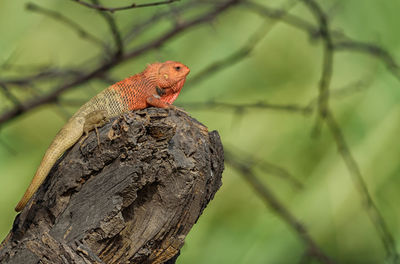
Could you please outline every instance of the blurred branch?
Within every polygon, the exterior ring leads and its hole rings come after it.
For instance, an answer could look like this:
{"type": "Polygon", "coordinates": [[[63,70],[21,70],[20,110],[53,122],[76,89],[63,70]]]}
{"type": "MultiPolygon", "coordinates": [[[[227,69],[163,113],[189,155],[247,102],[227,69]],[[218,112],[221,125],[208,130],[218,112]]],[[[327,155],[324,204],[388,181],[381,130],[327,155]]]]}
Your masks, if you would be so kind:
{"type": "Polygon", "coordinates": [[[247,166],[254,169],[256,168],[260,169],[263,173],[269,174],[286,181],[294,187],[298,189],[302,189],[304,187],[302,182],[296,178],[286,169],[280,166],[264,160],[262,160],[250,154],[245,152],[242,150],[231,146],[227,147],[225,143],[224,149],[230,153],[240,153],[240,158],[236,157],[240,162],[249,165],[247,166]]]}
{"type": "Polygon", "coordinates": [[[25,86],[30,84],[36,81],[48,80],[58,78],[64,78],[77,77],[81,75],[80,71],[76,70],[62,70],[54,68],[55,69],[51,69],[30,75],[19,78],[1,79],[0,80],[0,84],[8,85],[21,86],[25,86]]]}
{"type": "Polygon", "coordinates": [[[16,107],[19,107],[21,103],[20,102],[17,97],[16,97],[9,91],[8,87],[4,84],[0,83],[0,87],[2,92],[6,98],[10,100],[16,107]]]}
{"type": "Polygon", "coordinates": [[[319,112],[322,120],[326,122],[334,138],[340,154],[342,157],[353,180],[354,185],[362,197],[365,208],[384,245],[388,258],[397,262],[399,260],[399,256],[396,250],[396,246],[393,237],[388,228],[381,213],[373,201],[369,192],[358,165],[352,155],[339,126],[334,118],[329,106],[329,91],[330,81],[332,77],[333,61],[333,43],[329,31],[326,15],[319,5],[313,0],[303,0],[309,10],[313,13],[317,20],[319,25],[322,39],[324,43],[323,68],[320,79],[319,94],[319,112]]]}
{"type": "Polygon", "coordinates": [[[87,40],[105,50],[109,52],[110,52],[109,49],[105,43],[100,39],[96,36],[87,31],[78,23],[68,18],[59,12],[44,8],[29,1],[26,5],[26,9],[30,11],[38,13],[49,17],[64,24],[69,27],[77,33],[79,37],[80,37],[87,40]]]}
{"type": "Polygon", "coordinates": [[[388,259],[397,264],[400,260],[400,255],[397,253],[395,241],[382,215],[372,199],[357,163],[351,153],[350,149],[338,124],[330,110],[328,110],[325,120],[335,140],[338,150],[344,161],[353,180],[354,185],[362,197],[363,205],[379,235],[381,240],[382,241],[386,251],[388,259]]]}
{"type": "MultiPolygon", "coordinates": [[[[376,206],[373,202],[360,172],[357,164],[350,154],[339,127],[334,124],[329,107],[329,88],[332,76],[334,50],[354,50],[368,54],[377,57],[385,64],[395,77],[399,79],[400,74],[399,67],[393,58],[388,52],[376,45],[348,40],[339,42],[335,44],[332,38],[332,31],[329,27],[326,15],[317,3],[312,0],[302,0],[314,15],[318,21],[319,29],[308,22],[296,16],[290,15],[282,11],[270,9],[259,4],[245,1],[243,5],[264,16],[280,20],[309,33],[311,37],[321,37],[324,43],[323,68],[319,85],[318,108],[319,115],[314,132],[318,132],[322,123],[329,113],[329,120],[326,120],[328,126],[335,137],[336,143],[341,150],[341,154],[350,172],[355,180],[355,184],[365,201],[367,211],[385,246],[389,258],[396,259],[398,258],[393,237],[387,227],[381,214],[376,206]]],[[[297,110],[303,109],[302,113],[312,110],[312,103],[309,107],[303,108],[293,108],[297,110]]],[[[340,34],[335,32],[334,36],[339,36],[343,38],[347,38],[344,34],[340,34]]],[[[242,106],[234,105],[227,105],[232,108],[239,108],[242,106]]],[[[214,69],[210,66],[210,73],[214,69]]],[[[207,104],[209,107],[214,105],[207,104]]]]}
{"type": "MultiPolygon", "coordinates": [[[[245,104],[241,103],[236,103],[220,102],[213,100],[202,102],[196,101],[188,102],[184,102],[178,103],[182,107],[187,108],[195,110],[214,111],[217,109],[222,109],[231,110],[235,112],[241,114],[248,110],[255,109],[270,110],[287,112],[298,113],[307,116],[311,115],[315,110],[315,108],[318,104],[319,97],[311,99],[305,106],[299,104],[291,103],[293,104],[288,104],[270,103],[263,101],[245,104]]],[[[335,99],[342,99],[357,92],[365,90],[372,83],[372,79],[367,76],[359,80],[349,83],[342,87],[335,89],[329,90],[330,98],[335,99]]],[[[83,104],[83,101],[77,101],[76,104],[83,104]]]]}
{"type": "MultiPolygon", "coordinates": [[[[355,81],[348,84],[340,88],[334,89],[329,89],[330,99],[342,99],[350,95],[353,95],[354,93],[363,91],[369,87],[372,83],[372,75],[371,75],[356,81],[355,81]]],[[[306,108],[310,108],[310,111],[314,111],[315,106],[319,105],[318,104],[318,97],[310,100],[306,108]]]]}
{"type": "Polygon", "coordinates": [[[255,158],[251,158],[251,159],[254,163],[255,167],[256,167],[260,168],[262,172],[276,176],[289,182],[294,187],[298,189],[302,189],[304,187],[302,182],[301,182],[297,179],[288,171],[284,168],[275,164],[266,161],[258,160],[255,158]]]}
{"type": "MultiPolygon", "coordinates": [[[[99,15],[103,17],[107,23],[112,34],[116,48],[115,55],[113,56],[119,57],[123,54],[124,50],[121,34],[115,21],[114,17],[109,13],[98,10],[99,14],[99,15]]],[[[91,2],[95,5],[99,5],[99,0],[91,0],[91,2]]]]}
{"type": "Polygon", "coordinates": [[[316,35],[318,33],[318,29],[311,23],[304,19],[295,15],[292,15],[281,9],[271,8],[267,6],[255,2],[249,1],[242,1],[241,6],[255,13],[256,13],[265,18],[280,20],[281,22],[292,26],[307,32],[312,36],[316,35]]]}
{"type": "Polygon", "coordinates": [[[202,1],[186,1],[178,6],[174,6],[174,10],[165,10],[157,12],[149,18],[139,23],[130,26],[128,32],[124,37],[124,42],[127,43],[135,39],[142,33],[149,29],[150,27],[155,25],[159,22],[166,18],[167,18],[166,22],[170,22],[170,18],[174,17],[175,13],[180,13],[185,11],[186,12],[192,9],[195,9],[205,5],[210,6],[211,4],[210,2],[202,1]]]}
{"type": "MultiPolygon", "coordinates": [[[[378,45],[371,43],[367,43],[355,40],[354,40],[341,31],[329,28],[329,36],[330,34],[332,49],[340,51],[354,51],[366,54],[366,55],[373,56],[380,60],[400,82],[400,66],[389,52],[378,45]]],[[[314,25],[301,17],[287,13],[281,15],[284,11],[284,10],[272,8],[252,1],[243,1],[240,5],[257,14],[263,17],[274,19],[278,19],[284,23],[307,33],[311,39],[321,38],[324,31],[314,25]]],[[[311,2],[307,0],[301,0],[304,2],[311,2]]],[[[324,20],[327,20],[325,13],[324,15],[324,20]]]]}
{"type": "MultiPolygon", "coordinates": [[[[21,103],[21,108],[14,108],[4,112],[0,116],[0,124],[2,124],[13,119],[22,114],[44,104],[52,103],[58,100],[58,97],[64,92],[79,85],[81,85],[93,79],[103,75],[115,66],[144,54],[145,53],[160,47],[166,42],[183,32],[198,25],[209,22],[219,15],[240,2],[240,0],[228,0],[214,6],[214,8],[193,19],[184,22],[165,32],[158,37],[138,47],[126,52],[122,56],[113,58],[97,66],[93,69],[88,71],[82,70],[85,68],[79,69],[81,74],[74,79],[57,86],[53,87],[51,91],[46,94],[40,96],[21,103]]],[[[0,83],[7,83],[6,81],[0,80],[0,83]]]]}
{"type": "Polygon", "coordinates": [[[238,172],[257,193],[266,205],[270,208],[293,230],[299,237],[305,245],[310,256],[316,259],[322,263],[330,264],[335,262],[322,251],[322,250],[309,234],[309,233],[305,226],[284,206],[267,186],[261,182],[253,172],[251,167],[249,164],[240,162],[240,160],[234,155],[232,153],[225,150],[225,162],[238,172]]]}
{"type": "Polygon", "coordinates": [[[387,68],[393,75],[396,78],[400,81],[400,68],[399,64],[395,61],[394,57],[386,50],[378,46],[373,44],[356,41],[342,41],[335,43],[334,48],[338,51],[353,51],[363,53],[367,55],[375,56],[377,58],[383,63],[385,64],[387,68]]]}
{"type": "Polygon", "coordinates": [[[321,76],[319,83],[318,108],[318,113],[316,123],[314,129],[314,135],[318,135],[321,129],[322,121],[325,117],[327,113],[329,106],[329,89],[332,77],[333,67],[333,44],[331,36],[327,18],[325,14],[317,3],[312,0],[302,0],[315,17],[318,22],[320,35],[323,41],[323,66],[321,76]]]}
{"type": "Polygon", "coordinates": [[[162,5],[166,4],[170,4],[174,2],[181,1],[179,0],[168,0],[155,2],[149,3],[139,4],[133,3],[127,6],[117,7],[107,7],[100,5],[97,3],[91,4],[81,0],[71,0],[81,5],[94,9],[101,11],[107,11],[112,13],[116,11],[126,10],[130,9],[147,7],[154,6],[162,5]]]}
{"type": "Polygon", "coordinates": [[[310,107],[305,107],[300,105],[294,104],[276,104],[265,102],[260,102],[244,104],[240,104],[223,102],[207,101],[209,102],[194,102],[180,103],[180,107],[181,106],[185,108],[189,108],[195,110],[204,110],[215,111],[215,109],[228,109],[240,112],[248,109],[265,109],[300,113],[306,115],[311,114],[312,110],[310,107]]]}
{"type": "MultiPolygon", "coordinates": [[[[346,165],[355,186],[362,198],[363,205],[380,237],[389,258],[399,261],[394,239],[379,210],[372,199],[355,158],[352,155],[350,149],[329,105],[330,100],[357,91],[366,85],[365,80],[351,84],[343,89],[330,90],[335,52],[343,51],[358,52],[374,57],[381,61],[400,82],[400,66],[388,51],[374,44],[353,40],[339,30],[334,29],[329,25],[327,14],[315,0],[301,0],[316,18],[317,26],[299,16],[290,14],[289,10],[300,1],[291,1],[290,5],[280,8],[270,8],[259,3],[243,0],[205,1],[187,1],[176,9],[158,13],[141,23],[132,26],[125,36],[121,33],[111,13],[122,10],[168,4],[179,0],[170,0],[141,4],[134,3],[124,7],[105,7],[97,0],[91,0],[92,4],[81,0],[70,0],[79,4],[95,10],[106,20],[116,46],[114,54],[105,61],[100,59],[98,54],[94,59],[96,63],[85,63],[73,69],[38,69],[38,73],[11,79],[0,79],[0,89],[14,105],[11,109],[0,114],[0,124],[3,124],[37,107],[51,103],[56,104],[65,117],[70,114],[63,109],[63,104],[81,105],[84,100],[61,100],[60,96],[66,91],[96,79],[109,83],[116,82],[108,74],[113,68],[148,52],[158,49],[178,35],[198,25],[212,22],[215,18],[231,8],[239,5],[265,18],[274,19],[274,23],[264,24],[252,34],[242,46],[227,56],[210,64],[190,80],[189,85],[195,85],[203,80],[248,58],[256,47],[279,21],[303,31],[314,41],[319,39],[323,44],[322,69],[318,87],[319,91],[317,98],[312,99],[308,105],[304,106],[297,104],[279,104],[264,102],[241,104],[228,103],[211,101],[207,102],[194,102],[183,104],[184,107],[203,110],[228,109],[241,114],[250,109],[267,109],[309,115],[318,110],[318,116],[314,131],[319,132],[322,124],[326,123],[331,132],[340,154],[346,165]],[[172,22],[175,13],[194,8],[203,4],[207,4],[207,10],[194,18],[177,21],[172,27],[138,46],[128,49],[132,40],[163,19],[172,22]],[[41,81],[54,81],[58,82],[45,94],[38,95],[25,101],[21,101],[11,93],[10,86],[31,87],[41,81]]],[[[266,204],[270,206],[297,234],[307,247],[309,255],[325,263],[334,263],[322,251],[308,233],[308,231],[257,177],[253,170],[256,166],[263,172],[273,174],[289,180],[293,185],[302,185],[285,169],[270,163],[258,160],[250,155],[239,158],[228,151],[226,155],[226,162],[242,175],[257,192],[266,204]]],[[[106,53],[109,48],[103,41],[87,31],[77,23],[60,13],[39,6],[33,3],[27,3],[26,9],[50,17],[70,27],[82,37],[103,48],[106,53]]]]}
{"type": "Polygon", "coordinates": [[[154,49],[159,48],[168,40],[174,37],[180,33],[188,29],[198,25],[210,22],[216,17],[226,11],[230,8],[238,4],[242,0],[228,0],[221,3],[216,4],[211,11],[207,12],[204,14],[196,18],[182,22],[182,23],[175,25],[175,27],[159,37],[153,41],[149,43],[145,44],[126,54],[124,57],[127,60],[142,54],[143,52],[154,49]]]}
{"type": "Polygon", "coordinates": [[[240,48],[235,52],[228,56],[209,65],[204,69],[194,76],[190,81],[190,87],[195,85],[212,75],[216,74],[222,70],[233,66],[244,59],[248,57],[250,53],[255,47],[270,30],[272,28],[266,28],[266,24],[264,23],[253,35],[252,34],[244,46],[240,48]]]}
{"type": "MultiPolygon", "coordinates": [[[[216,16],[233,6],[243,1],[237,0],[229,0],[215,5],[211,11],[191,20],[178,24],[172,29],[166,32],[158,38],[148,42],[128,52],[123,56],[117,59],[112,59],[96,67],[91,71],[76,69],[80,73],[80,77],[54,88],[49,93],[33,99],[28,100],[22,103],[24,110],[21,112],[14,109],[4,112],[0,116],[0,123],[3,123],[15,117],[24,112],[43,104],[54,102],[61,93],[72,88],[82,84],[94,78],[97,78],[117,65],[131,59],[143,54],[148,51],[158,48],[170,39],[182,32],[194,26],[211,21],[216,16]]],[[[285,10],[278,9],[274,11],[271,9],[248,2],[244,2],[244,6],[252,6],[255,12],[255,6],[270,18],[274,18],[300,28],[309,32],[314,32],[312,35],[319,35],[315,33],[318,32],[317,28],[310,23],[293,15],[288,14],[285,10]]],[[[201,80],[206,73],[213,74],[212,68],[217,71],[229,66],[226,62],[230,62],[233,66],[235,62],[246,57],[242,54],[248,54],[250,51],[262,37],[261,30],[260,31],[256,32],[251,39],[254,39],[252,43],[249,40],[244,47],[240,48],[237,52],[224,59],[209,66],[193,79],[195,84],[197,80],[201,80]]],[[[47,78],[47,75],[51,76],[55,75],[51,71],[43,73],[40,73],[35,76],[23,77],[19,79],[9,80],[0,80],[1,83],[8,84],[23,85],[34,80],[47,78]]],[[[296,107],[289,106],[281,108],[291,111],[297,109],[302,112],[309,112],[306,107],[301,110],[296,107]]],[[[58,73],[57,75],[63,75],[63,73],[58,73]]],[[[272,106],[274,109],[280,108],[272,106]]],[[[150,20],[144,23],[150,23],[150,20]]]]}
{"type": "Polygon", "coordinates": [[[280,9],[274,18],[277,19],[276,20],[268,24],[265,22],[249,37],[245,44],[241,47],[235,52],[228,56],[211,64],[201,71],[190,80],[191,86],[195,85],[211,75],[215,75],[220,71],[233,66],[244,59],[248,57],[253,50],[262,39],[278,24],[280,18],[284,17],[299,1],[293,1],[291,0],[286,3],[284,8],[280,9]]]}

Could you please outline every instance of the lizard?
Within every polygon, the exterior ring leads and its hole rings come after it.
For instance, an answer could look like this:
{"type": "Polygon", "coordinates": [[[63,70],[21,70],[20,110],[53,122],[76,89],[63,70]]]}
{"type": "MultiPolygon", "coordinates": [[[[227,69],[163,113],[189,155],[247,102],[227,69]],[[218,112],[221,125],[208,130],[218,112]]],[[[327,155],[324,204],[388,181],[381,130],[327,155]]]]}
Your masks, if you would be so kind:
{"type": "Polygon", "coordinates": [[[136,74],[110,86],[92,98],[78,109],[78,110],[67,122],[56,135],[46,152],[29,186],[21,199],[15,208],[17,212],[21,211],[46,178],[51,169],[61,155],[78,141],[85,132],[85,135],[80,142],[81,143],[86,139],[88,131],[92,129],[96,129],[104,124],[109,119],[120,115],[125,112],[141,109],[151,106],[156,107],[173,109],[177,108],[172,104],[178,96],[190,71],[189,67],[179,62],[171,61],[167,61],[162,63],[157,62],[148,65],[143,72],[136,74]]]}

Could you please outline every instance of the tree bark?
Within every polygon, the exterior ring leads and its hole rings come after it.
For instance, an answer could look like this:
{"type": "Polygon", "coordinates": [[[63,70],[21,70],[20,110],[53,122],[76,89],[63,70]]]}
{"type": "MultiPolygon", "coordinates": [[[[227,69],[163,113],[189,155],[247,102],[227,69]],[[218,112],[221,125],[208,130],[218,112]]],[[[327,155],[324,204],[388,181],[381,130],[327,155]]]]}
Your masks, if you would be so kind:
{"type": "Polygon", "coordinates": [[[186,236],[218,189],[221,185],[221,176],[223,169],[223,149],[217,131],[209,132],[207,128],[182,112],[155,108],[149,108],[126,114],[109,122],[99,130],[100,144],[98,146],[96,133],[92,131],[81,147],[78,143],[63,155],[54,167],[44,183],[22,212],[16,218],[9,236],[3,241],[0,256],[1,263],[154,263],[174,263],[186,236]]]}

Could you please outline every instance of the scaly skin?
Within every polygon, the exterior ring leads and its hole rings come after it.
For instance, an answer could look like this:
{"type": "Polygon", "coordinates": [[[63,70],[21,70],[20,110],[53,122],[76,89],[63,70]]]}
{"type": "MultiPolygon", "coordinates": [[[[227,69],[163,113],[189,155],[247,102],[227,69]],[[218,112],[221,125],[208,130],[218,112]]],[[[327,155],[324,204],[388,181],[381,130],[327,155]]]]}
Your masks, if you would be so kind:
{"type": "Polygon", "coordinates": [[[118,116],[127,111],[145,108],[149,106],[153,106],[163,108],[173,108],[172,104],[179,94],[184,84],[187,75],[190,71],[188,67],[178,62],[171,61],[167,61],[163,63],[154,63],[148,66],[143,72],[130,77],[111,86],[95,96],[81,107],[69,120],[59,132],[47,150],[41,162],[37,171],[24,195],[15,208],[17,212],[21,211],[46,178],[49,172],[59,157],[68,149],[76,143],[88,127],[92,128],[96,127],[96,122],[100,126],[107,119],[118,116]],[[92,120],[98,116],[98,120],[92,120]],[[103,113],[99,115],[95,113],[103,113]]]}

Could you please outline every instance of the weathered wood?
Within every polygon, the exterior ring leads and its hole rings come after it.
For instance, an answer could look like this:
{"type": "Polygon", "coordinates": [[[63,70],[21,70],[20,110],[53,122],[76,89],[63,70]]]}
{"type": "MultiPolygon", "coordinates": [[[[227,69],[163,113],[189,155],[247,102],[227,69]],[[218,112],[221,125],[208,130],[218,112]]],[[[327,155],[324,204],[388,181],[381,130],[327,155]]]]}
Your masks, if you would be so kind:
{"type": "Polygon", "coordinates": [[[77,144],[61,158],[37,193],[24,210],[16,218],[10,236],[3,244],[0,254],[0,263],[164,263],[178,254],[187,234],[221,185],[221,176],[223,169],[223,150],[218,133],[214,131],[209,133],[206,127],[181,112],[153,108],[149,108],[124,115],[111,121],[99,130],[101,143],[98,147],[95,133],[91,131],[82,148],[77,144]]]}

